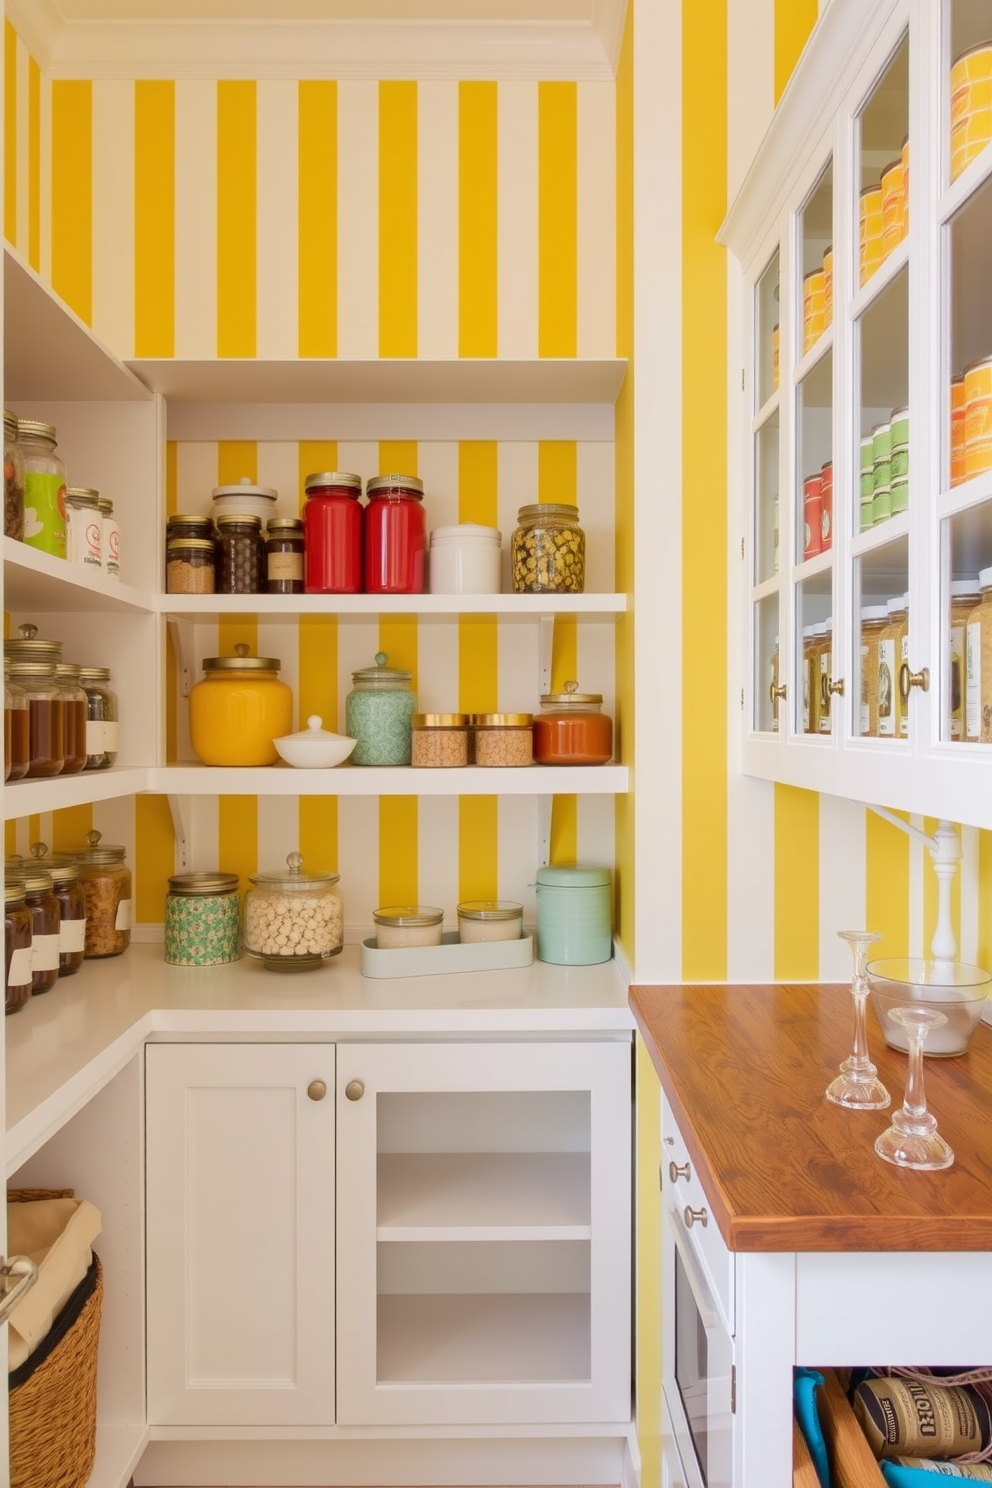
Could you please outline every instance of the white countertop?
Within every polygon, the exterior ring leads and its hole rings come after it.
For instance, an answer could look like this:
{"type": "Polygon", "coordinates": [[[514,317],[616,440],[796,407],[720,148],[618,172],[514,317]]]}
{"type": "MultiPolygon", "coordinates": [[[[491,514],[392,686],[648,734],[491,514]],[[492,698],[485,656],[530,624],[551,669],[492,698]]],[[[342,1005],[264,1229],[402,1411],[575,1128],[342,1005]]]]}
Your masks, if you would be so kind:
{"type": "Polygon", "coordinates": [[[404,1039],[630,1036],[634,1025],[627,1003],[627,986],[617,963],[566,968],[536,961],[526,968],[400,979],[369,979],[360,975],[358,946],[350,945],[318,971],[280,976],[247,959],[219,968],[179,968],[165,965],[161,943],[134,944],[120,957],[85,962],[80,971],[5,1020],[7,1172],[12,1173],[150,1040],[330,1041],[404,1039]]]}

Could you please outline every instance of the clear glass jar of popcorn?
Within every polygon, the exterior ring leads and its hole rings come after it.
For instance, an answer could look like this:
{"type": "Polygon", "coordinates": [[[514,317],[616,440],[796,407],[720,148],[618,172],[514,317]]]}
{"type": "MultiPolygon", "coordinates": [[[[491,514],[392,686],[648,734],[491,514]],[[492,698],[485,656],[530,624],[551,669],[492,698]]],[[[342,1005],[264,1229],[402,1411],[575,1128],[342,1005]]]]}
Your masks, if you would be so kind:
{"type": "Polygon", "coordinates": [[[244,896],[243,948],[247,955],[260,960],[267,969],[275,971],[315,970],[324,960],[340,953],[343,943],[343,907],[336,873],[320,872],[304,873],[302,854],[295,852],[287,856],[287,869],[249,875],[252,886],[244,896]]]}

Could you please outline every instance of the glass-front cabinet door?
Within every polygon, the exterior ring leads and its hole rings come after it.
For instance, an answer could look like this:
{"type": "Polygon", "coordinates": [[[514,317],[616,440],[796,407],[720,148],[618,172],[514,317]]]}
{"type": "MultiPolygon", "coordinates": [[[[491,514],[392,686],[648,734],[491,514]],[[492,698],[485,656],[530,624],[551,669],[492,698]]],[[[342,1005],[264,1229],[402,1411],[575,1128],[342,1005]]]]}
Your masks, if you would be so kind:
{"type": "Polygon", "coordinates": [[[747,773],[986,827],[992,826],[992,84],[992,0],[833,0],[822,16],[721,235],[739,264],[750,450],[731,470],[732,507],[742,514],[750,619],[739,657],[746,701],[744,759],[747,773]]]}

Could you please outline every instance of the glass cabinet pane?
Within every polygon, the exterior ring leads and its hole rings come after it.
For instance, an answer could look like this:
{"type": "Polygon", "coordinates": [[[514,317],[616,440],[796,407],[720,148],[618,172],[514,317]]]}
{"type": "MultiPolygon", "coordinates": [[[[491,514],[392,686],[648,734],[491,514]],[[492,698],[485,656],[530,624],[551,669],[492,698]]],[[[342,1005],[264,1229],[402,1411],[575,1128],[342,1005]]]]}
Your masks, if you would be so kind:
{"type": "Polygon", "coordinates": [[[754,606],[754,663],[753,712],[752,727],[761,732],[778,732],[780,719],[785,718],[780,689],[788,691],[784,679],[780,677],[779,596],[775,594],[759,600],[754,606]]]}
{"type": "Polygon", "coordinates": [[[909,737],[909,716],[900,685],[904,667],[908,675],[909,653],[908,540],[904,537],[864,556],[857,564],[854,628],[857,675],[852,698],[852,728],[855,736],[897,740],[909,737]]]}
{"type": "Polygon", "coordinates": [[[945,741],[992,744],[992,506],[985,503],[970,508],[945,522],[943,546],[949,557],[950,583],[942,606],[944,623],[942,649],[947,662],[940,684],[941,736],[945,741]]]}
{"type": "Polygon", "coordinates": [[[992,140],[992,22],[988,0],[953,0],[950,9],[950,41],[949,114],[946,158],[951,183],[959,177],[992,140]]]}
{"type": "Polygon", "coordinates": [[[764,406],[779,386],[780,362],[779,358],[780,338],[779,311],[779,254],[777,250],[755,287],[755,313],[756,411],[764,406]]]}
{"type": "Polygon", "coordinates": [[[949,418],[950,424],[944,468],[948,485],[954,486],[992,468],[992,280],[989,273],[989,244],[992,239],[992,179],[983,183],[951,220],[944,239],[950,257],[950,362],[952,381],[949,418]]]}
{"type": "Polygon", "coordinates": [[[796,634],[802,638],[802,645],[795,648],[796,678],[792,693],[796,701],[794,731],[810,735],[829,735],[831,730],[832,635],[831,598],[832,594],[831,575],[828,570],[796,587],[796,634]]]}
{"type": "Polygon", "coordinates": [[[829,350],[813,366],[797,388],[797,455],[795,524],[796,550],[793,561],[797,564],[818,556],[832,547],[833,518],[832,513],[833,472],[832,459],[833,422],[833,353],[829,350]]]}
{"type": "Polygon", "coordinates": [[[779,415],[777,410],[760,428],[755,438],[755,565],[754,582],[760,584],[779,571],[779,415]]]}
{"type": "Polygon", "coordinates": [[[909,39],[904,37],[861,111],[858,122],[860,179],[858,210],[858,283],[863,287],[908,232],[908,189],[909,167],[908,114],[909,90],[908,77],[909,39]]]}
{"type": "Polygon", "coordinates": [[[855,531],[863,531],[909,509],[910,457],[908,400],[908,269],[904,268],[868,307],[858,322],[860,353],[860,427],[858,480],[854,488],[859,494],[859,509],[855,516],[855,531]]]}
{"type": "Polygon", "coordinates": [[[799,215],[799,245],[802,295],[798,310],[798,336],[795,343],[799,348],[799,357],[806,357],[833,321],[833,170],[830,162],[823,171],[799,215]]]}

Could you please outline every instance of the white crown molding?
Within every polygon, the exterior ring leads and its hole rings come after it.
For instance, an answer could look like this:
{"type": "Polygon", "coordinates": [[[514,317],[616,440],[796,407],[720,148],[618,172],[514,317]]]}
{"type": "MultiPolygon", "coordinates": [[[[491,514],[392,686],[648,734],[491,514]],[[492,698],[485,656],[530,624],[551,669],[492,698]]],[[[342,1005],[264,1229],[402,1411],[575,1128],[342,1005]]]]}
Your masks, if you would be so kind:
{"type": "Polygon", "coordinates": [[[55,0],[5,0],[5,14],[28,52],[46,73],[56,44],[58,35],[64,24],[64,20],[55,0]]]}

